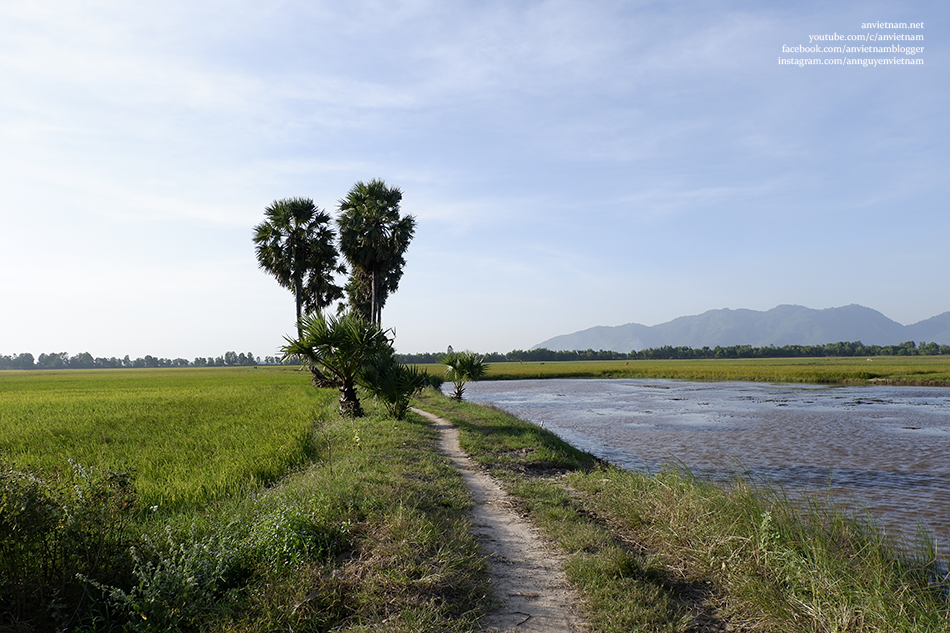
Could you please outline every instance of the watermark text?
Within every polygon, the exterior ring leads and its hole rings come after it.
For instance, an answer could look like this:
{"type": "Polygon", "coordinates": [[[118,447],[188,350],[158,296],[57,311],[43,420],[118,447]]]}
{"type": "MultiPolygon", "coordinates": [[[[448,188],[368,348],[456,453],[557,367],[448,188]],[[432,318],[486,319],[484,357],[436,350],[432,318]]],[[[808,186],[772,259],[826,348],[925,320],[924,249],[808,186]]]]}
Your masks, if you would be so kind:
{"type": "Polygon", "coordinates": [[[864,33],[840,34],[836,32],[821,34],[809,34],[807,43],[789,45],[783,43],[778,61],[778,65],[797,66],[851,66],[870,67],[904,65],[924,66],[923,54],[925,50],[924,22],[891,22],[877,21],[860,23],[864,33]],[[829,46],[826,42],[836,43],[829,46]]]}

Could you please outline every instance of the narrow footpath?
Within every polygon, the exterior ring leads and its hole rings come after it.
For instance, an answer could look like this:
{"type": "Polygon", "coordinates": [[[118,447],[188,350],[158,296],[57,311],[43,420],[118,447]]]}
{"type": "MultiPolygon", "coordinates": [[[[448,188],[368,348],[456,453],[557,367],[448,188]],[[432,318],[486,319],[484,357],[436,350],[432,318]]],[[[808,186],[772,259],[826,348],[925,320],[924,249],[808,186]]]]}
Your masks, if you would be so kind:
{"type": "Polygon", "coordinates": [[[486,630],[496,632],[541,633],[581,633],[588,630],[578,612],[580,597],[567,581],[563,569],[564,557],[549,546],[538,536],[533,526],[519,515],[505,492],[493,478],[479,470],[460,447],[458,430],[450,421],[413,407],[414,412],[429,420],[440,435],[440,449],[460,471],[475,503],[472,513],[473,530],[487,558],[495,596],[503,605],[485,619],[486,630]]]}

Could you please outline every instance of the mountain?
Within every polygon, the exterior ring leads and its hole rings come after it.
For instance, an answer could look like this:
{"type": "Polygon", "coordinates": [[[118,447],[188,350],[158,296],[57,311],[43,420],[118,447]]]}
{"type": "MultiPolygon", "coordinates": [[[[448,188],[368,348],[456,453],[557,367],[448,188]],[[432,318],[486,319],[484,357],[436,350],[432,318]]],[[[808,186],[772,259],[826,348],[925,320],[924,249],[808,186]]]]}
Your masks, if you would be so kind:
{"type": "Polygon", "coordinates": [[[950,312],[946,312],[942,314],[906,327],[908,334],[907,340],[933,342],[941,344],[950,344],[950,312]]]}
{"type": "Polygon", "coordinates": [[[627,352],[670,345],[696,348],[747,344],[752,346],[817,345],[842,341],[858,341],[873,345],[892,345],[907,341],[950,344],[950,311],[906,327],[875,310],[853,304],[847,306],[818,310],[796,305],[781,305],[765,312],[746,309],[711,310],[699,315],[681,317],[660,325],[648,326],[634,323],[618,326],[600,326],[548,339],[532,347],[556,350],[571,350],[600,349],[627,352]]]}

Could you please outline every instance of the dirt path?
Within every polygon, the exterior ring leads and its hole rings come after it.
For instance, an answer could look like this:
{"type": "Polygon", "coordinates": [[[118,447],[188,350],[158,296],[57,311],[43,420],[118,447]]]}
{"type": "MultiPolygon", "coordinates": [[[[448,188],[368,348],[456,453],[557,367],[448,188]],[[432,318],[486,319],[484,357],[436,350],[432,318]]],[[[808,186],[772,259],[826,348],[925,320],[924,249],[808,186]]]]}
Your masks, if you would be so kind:
{"type": "Polygon", "coordinates": [[[486,630],[499,632],[540,633],[578,633],[588,630],[576,610],[581,599],[566,581],[562,566],[563,557],[545,544],[531,525],[517,513],[505,492],[494,479],[479,470],[460,448],[458,429],[447,420],[418,409],[412,410],[431,421],[440,434],[440,448],[460,471],[475,500],[472,516],[474,531],[488,559],[490,573],[496,596],[504,605],[485,619],[486,630]]]}

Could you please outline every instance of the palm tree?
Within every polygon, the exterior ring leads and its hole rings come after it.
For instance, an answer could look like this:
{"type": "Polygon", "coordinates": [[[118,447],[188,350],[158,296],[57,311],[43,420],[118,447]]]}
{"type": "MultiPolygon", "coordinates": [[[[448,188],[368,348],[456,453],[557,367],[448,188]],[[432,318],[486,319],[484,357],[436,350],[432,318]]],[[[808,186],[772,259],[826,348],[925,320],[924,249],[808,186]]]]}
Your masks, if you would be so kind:
{"type": "Polygon", "coordinates": [[[276,277],[280,285],[291,290],[295,298],[299,337],[302,333],[299,323],[304,314],[319,311],[342,296],[342,289],[333,282],[333,274],[345,271],[337,262],[339,254],[334,244],[334,233],[330,223],[330,215],[316,207],[310,198],[287,198],[275,201],[265,209],[265,221],[254,227],[254,242],[259,266],[276,277]]]}
{"type": "Polygon", "coordinates": [[[360,417],[364,414],[355,389],[361,373],[368,367],[378,362],[379,358],[392,355],[391,341],[387,332],[365,320],[358,314],[350,313],[338,318],[315,313],[304,317],[298,323],[301,333],[296,340],[285,337],[287,344],[281,348],[285,358],[296,357],[303,359],[313,367],[333,377],[341,390],[340,411],[345,416],[360,417]]]}
{"type": "Polygon", "coordinates": [[[476,381],[483,377],[487,370],[487,366],[484,362],[484,357],[470,351],[458,352],[450,351],[438,359],[440,363],[447,366],[446,373],[454,385],[454,394],[450,397],[461,402],[466,382],[471,381],[476,381]]]}
{"type": "Polygon", "coordinates": [[[340,249],[352,269],[350,281],[347,286],[351,308],[365,315],[369,322],[381,325],[381,311],[388,295],[396,290],[405,264],[404,255],[415,231],[415,218],[410,215],[400,217],[401,190],[396,187],[387,187],[384,181],[375,178],[368,183],[357,182],[339,204],[341,213],[337,220],[340,234],[340,249]]]}

